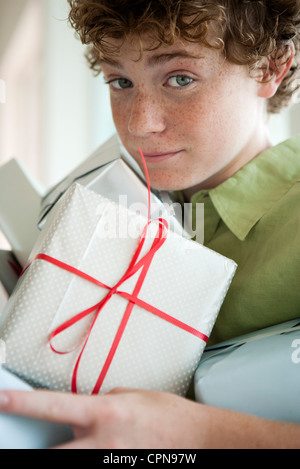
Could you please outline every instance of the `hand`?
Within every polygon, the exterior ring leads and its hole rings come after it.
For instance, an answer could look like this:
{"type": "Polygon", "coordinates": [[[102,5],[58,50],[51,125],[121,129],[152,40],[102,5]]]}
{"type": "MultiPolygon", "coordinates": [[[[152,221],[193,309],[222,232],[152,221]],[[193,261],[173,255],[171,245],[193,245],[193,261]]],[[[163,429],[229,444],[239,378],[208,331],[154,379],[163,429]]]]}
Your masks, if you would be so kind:
{"type": "Polygon", "coordinates": [[[277,449],[300,448],[300,425],[262,419],[237,412],[206,406],[172,394],[150,391],[144,391],[125,389],[117,389],[107,394],[99,396],[88,396],[58,393],[49,391],[35,391],[31,392],[15,391],[5,391],[0,393],[0,411],[53,422],[71,425],[75,436],[74,440],[59,447],[65,449],[182,449],[237,448],[277,449]]]}
{"type": "Polygon", "coordinates": [[[200,405],[176,395],[158,392],[123,389],[117,389],[105,395],[95,396],[89,396],[43,391],[26,392],[20,391],[6,391],[2,394],[9,400],[4,407],[0,405],[0,410],[6,412],[57,423],[65,423],[71,426],[75,436],[74,440],[59,447],[61,448],[78,449],[99,449],[178,448],[200,448],[202,436],[199,430],[199,422],[195,417],[195,407],[200,409],[200,405]]]}

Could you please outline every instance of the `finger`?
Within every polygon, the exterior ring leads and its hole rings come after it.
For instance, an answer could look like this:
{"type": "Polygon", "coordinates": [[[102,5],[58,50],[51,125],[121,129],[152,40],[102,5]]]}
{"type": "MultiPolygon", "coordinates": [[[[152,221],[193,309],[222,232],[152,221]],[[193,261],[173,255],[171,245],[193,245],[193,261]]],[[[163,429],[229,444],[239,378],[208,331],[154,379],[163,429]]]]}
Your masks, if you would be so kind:
{"type": "Polygon", "coordinates": [[[43,391],[4,391],[0,392],[0,412],[8,413],[56,423],[62,423],[74,426],[88,426],[91,421],[93,413],[92,412],[93,396],[76,395],[68,393],[63,393],[41,390],[43,391]]]}

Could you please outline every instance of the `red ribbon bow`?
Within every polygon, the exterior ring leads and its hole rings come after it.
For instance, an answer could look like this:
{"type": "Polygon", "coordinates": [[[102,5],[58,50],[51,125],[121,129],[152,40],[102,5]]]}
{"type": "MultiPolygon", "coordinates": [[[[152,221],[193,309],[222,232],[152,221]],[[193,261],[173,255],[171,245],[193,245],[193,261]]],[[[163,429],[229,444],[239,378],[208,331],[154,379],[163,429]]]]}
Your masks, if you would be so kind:
{"type": "Polygon", "coordinates": [[[53,346],[52,341],[55,337],[81,320],[94,312],[95,314],[94,318],[85,338],[73,370],[71,385],[72,392],[77,393],[77,377],[79,364],[90,336],[101,310],[114,294],[124,297],[128,302],[126,309],[107,357],[93,390],[91,394],[98,394],[104,381],[125,329],[134,305],[137,305],[148,311],[194,335],[207,343],[208,337],[197,330],[160,310],[138,298],[139,293],[156,252],[159,250],[166,240],[168,229],[168,222],[161,218],[155,221],[158,222],[158,229],[150,250],[139,261],[139,257],[145,241],[148,227],[153,221],[150,220],[150,186],[148,173],[142,152],[139,150],[144,164],[148,187],[148,221],[142,233],[136,250],[128,268],[123,276],[113,288],[109,286],[81,271],[71,266],[45,254],[39,253],[34,260],[43,260],[80,277],[99,286],[108,290],[107,295],[97,304],[79,313],[56,328],[51,334],[49,340],[50,346],[52,351],[59,354],[66,354],[74,351],[59,351],[53,346]],[[127,280],[140,270],[141,271],[132,294],[119,290],[119,287],[127,280]]]}

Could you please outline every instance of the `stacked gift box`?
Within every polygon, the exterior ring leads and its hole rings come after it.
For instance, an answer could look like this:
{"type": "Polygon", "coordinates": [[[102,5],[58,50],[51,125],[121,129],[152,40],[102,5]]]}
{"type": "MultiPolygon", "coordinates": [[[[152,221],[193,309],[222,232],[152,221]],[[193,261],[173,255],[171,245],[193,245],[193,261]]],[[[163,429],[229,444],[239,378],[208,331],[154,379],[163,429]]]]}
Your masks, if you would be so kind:
{"type": "Polygon", "coordinates": [[[18,261],[12,252],[12,251],[0,249],[0,314],[3,310],[9,297],[12,293],[18,280],[20,274],[22,269],[18,261]]]}
{"type": "Polygon", "coordinates": [[[117,386],[168,391],[182,395],[186,393],[236,269],[234,262],[188,239],[175,215],[167,209],[160,195],[150,191],[150,221],[147,217],[149,190],[141,172],[123,155],[117,139],[113,138],[42,198],[33,231],[32,246],[26,262],[22,262],[23,271],[1,316],[0,336],[6,343],[6,369],[33,386],[69,392],[92,393],[106,392],[117,386]],[[140,208],[136,211],[131,208],[138,202],[140,208]],[[120,197],[126,196],[126,205],[122,204],[120,197]],[[41,229],[36,237],[36,225],[41,229]]]}

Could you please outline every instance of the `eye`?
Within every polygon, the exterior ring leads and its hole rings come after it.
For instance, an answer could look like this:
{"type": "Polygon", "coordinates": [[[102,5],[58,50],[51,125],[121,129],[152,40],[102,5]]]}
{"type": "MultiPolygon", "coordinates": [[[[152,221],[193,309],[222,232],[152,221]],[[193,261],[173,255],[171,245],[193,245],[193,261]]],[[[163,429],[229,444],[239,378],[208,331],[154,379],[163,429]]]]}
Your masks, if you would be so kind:
{"type": "Polygon", "coordinates": [[[119,79],[115,79],[108,81],[105,82],[110,85],[115,89],[125,89],[130,88],[133,86],[131,81],[127,79],[123,78],[117,78],[119,79]]]}
{"type": "Polygon", "coordinates": [[[168,85],[174,87],[183,87],[188,85],[193,82],[193,79],[187,76],[181,75],[175,75],[177,76],[173,76],[168,79],[168,85]]]}

